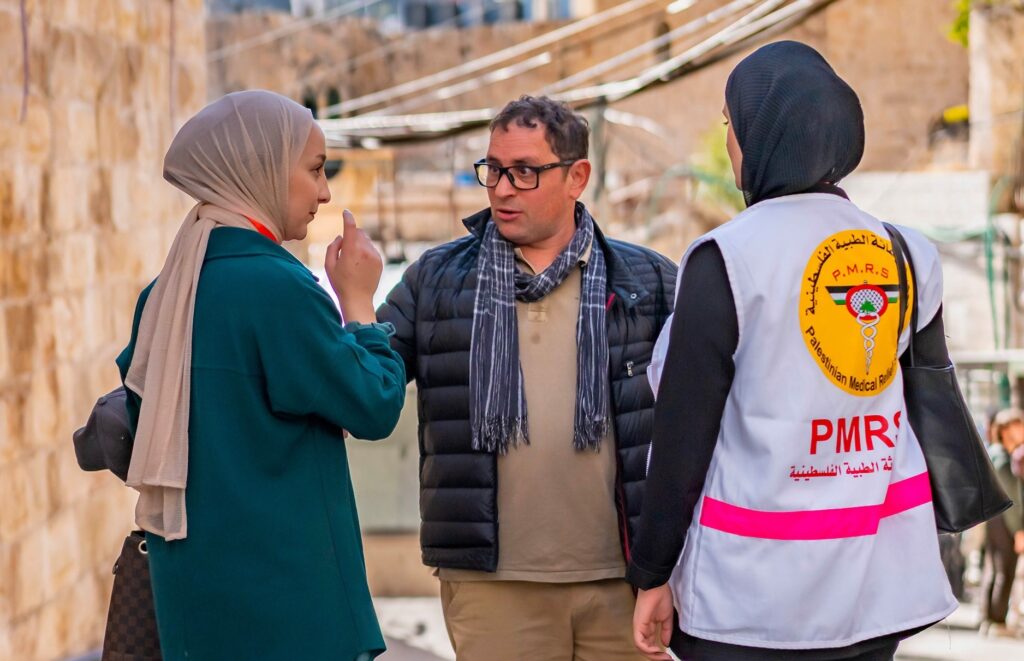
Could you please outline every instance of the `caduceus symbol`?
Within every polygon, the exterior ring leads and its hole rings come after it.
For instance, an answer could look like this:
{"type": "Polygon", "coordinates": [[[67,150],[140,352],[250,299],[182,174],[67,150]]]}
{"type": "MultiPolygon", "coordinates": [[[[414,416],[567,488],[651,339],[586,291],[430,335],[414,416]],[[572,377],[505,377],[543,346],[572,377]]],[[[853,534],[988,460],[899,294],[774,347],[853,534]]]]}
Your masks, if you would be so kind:
{"type": "Polygon", "coordinates": [[[850,288],[846,296],[846,305],[847,309],[861,327],[866,363],[866,374],[869,374],[874,349],[876,345],[877,327],[882,316],[888,308],[888,297],[882,288],[875,285],[866,284],[850,288]]]}

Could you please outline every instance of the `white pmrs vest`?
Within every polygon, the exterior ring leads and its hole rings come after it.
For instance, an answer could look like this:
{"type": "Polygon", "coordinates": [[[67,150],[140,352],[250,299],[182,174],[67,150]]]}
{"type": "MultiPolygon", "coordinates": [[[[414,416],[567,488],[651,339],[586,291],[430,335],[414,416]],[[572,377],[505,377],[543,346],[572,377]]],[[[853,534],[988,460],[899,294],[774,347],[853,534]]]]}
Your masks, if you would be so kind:
{"type": "MultiPolygon", "coordinates": [[[[680,279],[689,255],[702,242],[715,241],[722,252],[736,305],[739,327],[734,378],[705,485],[677,567],[670,581],[683,630],[699,638],[749,646],[789,649],[837,647],[939,621],[957,607],[940,560],[927,471],[918,441],[906,421],[898,354],[906,347],[909,330],[898,340],[899,290],[891,244],[881,223],[841,197],[827,194],[803,194],[761,202],[699,240],[682,259],[680,279]]],[[[936,249],[918,233],[903,227],[920,283],[914,283],[921,328],[934,318],[942,300],[941,272],[936,249]]],[[[670,324],[665,324],[649,373],[655,392],[664,365],[670,324]]]]}

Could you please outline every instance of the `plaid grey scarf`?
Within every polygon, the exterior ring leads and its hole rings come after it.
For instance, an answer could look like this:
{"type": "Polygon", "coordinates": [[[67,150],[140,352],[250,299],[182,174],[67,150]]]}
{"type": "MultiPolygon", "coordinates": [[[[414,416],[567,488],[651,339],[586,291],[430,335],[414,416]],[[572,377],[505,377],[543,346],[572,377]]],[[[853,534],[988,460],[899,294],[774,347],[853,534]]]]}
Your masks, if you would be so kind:
{"type": "MultiPolygon", "coordinates": [[[[470,412],[473,449],[504,454],[520,441],[529,444],[527,413],[519,355],[516,301],[535,302],[545,297],[579,265],[580,257],[594,241],[594,221],[583,205],[577,205],[576,214],[577,229],[569,245],[546,270],[534,276],[517,271],[513,245],[502,237],[493,221],[486,225],[480,250],[470,355],[470,412]]],[[[593,246],[590,259],[583,269],[577,337],[577,385],[573,443],[575,450],[599,449],[601,439],[609,431],[608,406],[609,395],[605,297],[606,289],[606,264],[599,246],[593,246]]]]}

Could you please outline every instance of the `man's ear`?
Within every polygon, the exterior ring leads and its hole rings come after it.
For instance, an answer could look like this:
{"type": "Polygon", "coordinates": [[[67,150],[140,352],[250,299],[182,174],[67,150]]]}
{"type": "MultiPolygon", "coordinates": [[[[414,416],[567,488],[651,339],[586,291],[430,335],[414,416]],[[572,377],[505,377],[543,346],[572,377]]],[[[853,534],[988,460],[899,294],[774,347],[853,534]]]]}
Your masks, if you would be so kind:
{"type": "Polygon", "coordinates": [[[573,199],[577,199],[581,197],[588,184],[592,169],[592,165],[590,161],[586,159],[581,159],[572,164],[569,168],[567,175],[570,187],[570,194],[573,199]]]}

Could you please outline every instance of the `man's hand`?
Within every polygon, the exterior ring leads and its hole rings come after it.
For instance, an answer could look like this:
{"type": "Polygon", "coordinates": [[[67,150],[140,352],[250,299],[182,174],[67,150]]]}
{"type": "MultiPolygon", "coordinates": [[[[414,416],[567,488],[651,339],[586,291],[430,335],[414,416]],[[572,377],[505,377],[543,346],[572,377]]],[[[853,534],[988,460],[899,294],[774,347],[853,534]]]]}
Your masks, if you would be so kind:
{"type": "Polygon", "coordinates": [[[336,238],[328,247],[325,258],[325,268],[330,282],[337,296],[345,322],[373,323],[376,319],[373,304],[373,296],[379,284],[383,268],[382,258],[371,241],[362,230],[357,228],[354,217],[350,211],[343,211],[344,224],[344,235],[336,238]]]}
{"type": "Polygon", "coordinates": [[[650,590],[639,590],[633,620],[634,643],[638,650],[648,659],[655,661],[670,661],[671,657],[664,651],[671,639],[673,624],[673,602],[671,592],[667,584],[650,590]]]}
{"type": "Polygon", "coordinates": [[[1024,554],[1024,531],[1018,531],[1015,535],[1015,552],[1018,554],[1024,554]]]}

